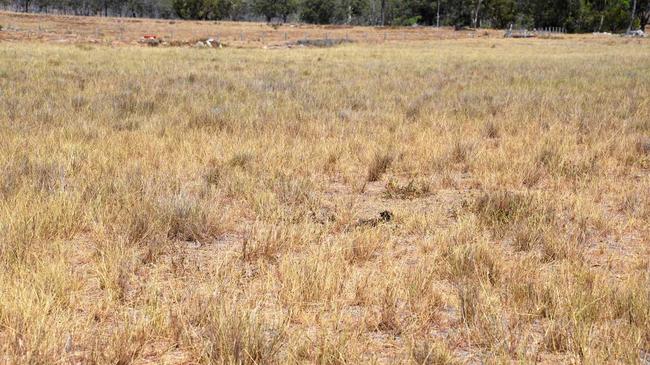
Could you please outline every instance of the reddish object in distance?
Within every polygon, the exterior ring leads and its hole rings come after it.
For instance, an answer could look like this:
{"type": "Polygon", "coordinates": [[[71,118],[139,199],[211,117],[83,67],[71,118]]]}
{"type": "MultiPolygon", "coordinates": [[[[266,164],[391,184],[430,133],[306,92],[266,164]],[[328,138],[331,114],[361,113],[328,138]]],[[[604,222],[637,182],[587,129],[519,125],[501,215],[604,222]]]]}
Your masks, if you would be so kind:
{"type": "Polygon", "coordinates": [[[146,34],[142,37],[145,39],[158,39],[158,36],[156,35],[150,34],[146,34]]]}

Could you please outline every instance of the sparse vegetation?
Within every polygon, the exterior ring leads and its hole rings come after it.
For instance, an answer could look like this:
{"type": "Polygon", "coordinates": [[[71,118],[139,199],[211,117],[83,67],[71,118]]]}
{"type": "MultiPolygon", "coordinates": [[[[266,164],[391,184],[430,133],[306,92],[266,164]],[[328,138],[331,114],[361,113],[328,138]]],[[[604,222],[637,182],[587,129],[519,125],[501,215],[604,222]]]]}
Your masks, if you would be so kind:
{"type": "Polygon", "coordinates": [[[475,39],[375,44],[357,42],[336,47],[273,50],[228,48],[209,50],[94,45],[88,49],[48,42],[0,42],[0,363],[188,364],[371,363],[457,364],[468,363],[639,363],[650,351],[650,225],[650,105],[647,100],[650,77],[650,52],[646,40],[587,38],[556,39],[475,39]]]}

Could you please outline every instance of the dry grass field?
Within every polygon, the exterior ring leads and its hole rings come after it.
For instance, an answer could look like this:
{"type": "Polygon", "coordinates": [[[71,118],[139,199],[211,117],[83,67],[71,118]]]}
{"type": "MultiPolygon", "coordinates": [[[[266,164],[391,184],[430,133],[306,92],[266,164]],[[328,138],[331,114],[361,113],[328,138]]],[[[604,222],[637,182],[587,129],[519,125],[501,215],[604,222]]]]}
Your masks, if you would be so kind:
{"type": "Polygon", "coordinates": [[[321,26],[305,24],[269,25],[265,23],[213,21],[154,20],[148,19],[100,17],[57,16],[38,14],[19,14],[0,11],[0,24],[8,31],[0,33],[0,41],[31,41],[61,44],[90,44],[115,46],[136,45],[143,35],[152,34],[172,43],[184,45],[192,45],[198,40],[204,40],[208,38],[218,39],[228,46],[242,48],[278,47],[305,39],[345,39],[363,43],[381,43],[468,38],[502,37],[504,32],[492,30],[468,31],[454,32],[451,28],[413,27],[367,27],[336,25],[321,26]]]}
{"type": "Polygon", "coordinates": [[[584,38],[511,40],[492,38],[350,44],[324,49],[196,49],[0,41],[0,364],[394,364],[534,363],[639,364],[650,360],[650,41],[584,38]]]}

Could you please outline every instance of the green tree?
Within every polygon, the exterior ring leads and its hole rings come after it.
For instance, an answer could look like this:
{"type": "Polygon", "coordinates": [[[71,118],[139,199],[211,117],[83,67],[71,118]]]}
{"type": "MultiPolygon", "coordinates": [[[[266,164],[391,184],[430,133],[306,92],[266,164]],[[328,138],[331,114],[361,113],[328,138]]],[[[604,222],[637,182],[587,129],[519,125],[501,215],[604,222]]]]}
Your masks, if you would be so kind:
{"type": "Polygon", "coordinates": [[[638,14],[640,22],[640,29],[645,31],[647,26],[650,21],[650,0],[640,0],[638,5],[639,7],[638,14]]]}
{"type": "MultiPolygon", "coordinates": [[[[229,0],[173,0],[172,6],[177,16],[183,19],[212,20],[222,19],[228,17],[232,4],[229,0]]],[[[130,0],[134,2],[138,0],[130,0]]]]}
{"type": "Polygon", "coordinates": [[[335,18],[335,14],[340,13],[340,9],[337,9],[337,3],[332,0],[304,0],[301,6],[301,16],[302,20],[308,23],[323,24],[331,23],[335,18]]]}
{"type": "Polygon", "coordinates": [[[269,23],[274,18],[281,18],[285,23],[289,16],[297,11],[298,7],[298,3],[297,0],[253,0],[253,8],[256,14],[263,15],[269,23]]]}
{"type": "Polygon", "coordinates": [[[486,2],[485,7],[486,7],[485,14],[491,21],[493,26],[499,28],[507,28],[509,24],[517,22],[517,4],[515,0],[493,0],[486,2]]]}

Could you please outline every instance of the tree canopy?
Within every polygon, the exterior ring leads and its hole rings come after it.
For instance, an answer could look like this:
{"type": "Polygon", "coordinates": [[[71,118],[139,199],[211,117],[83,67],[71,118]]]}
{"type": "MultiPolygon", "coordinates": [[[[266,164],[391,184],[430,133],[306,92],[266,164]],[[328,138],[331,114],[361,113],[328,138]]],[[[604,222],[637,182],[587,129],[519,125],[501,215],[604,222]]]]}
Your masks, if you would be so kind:
{"type": "Polygon", "coordinates": [[[65,14],[174,18],[209,20],[229,19],[234,20],[264,20],[268,22],[278,22],[297,21],[322,24],[348,24],[396,26],[401,25],[438,25],[505,28],[511,25],[528,28],[561,27],[571,32],[582,32],[605,31],[616,32],[639,28],[644,29],[650,20],[650,0],[0,0],[0,5],[9,6],[16,10],[35,12],[57,12],[65,14]]]}

